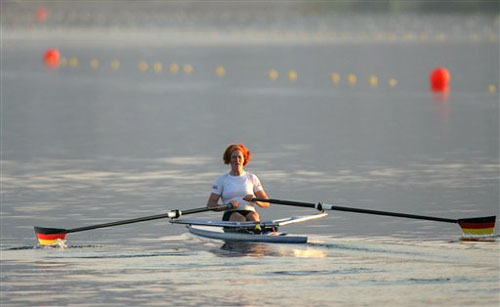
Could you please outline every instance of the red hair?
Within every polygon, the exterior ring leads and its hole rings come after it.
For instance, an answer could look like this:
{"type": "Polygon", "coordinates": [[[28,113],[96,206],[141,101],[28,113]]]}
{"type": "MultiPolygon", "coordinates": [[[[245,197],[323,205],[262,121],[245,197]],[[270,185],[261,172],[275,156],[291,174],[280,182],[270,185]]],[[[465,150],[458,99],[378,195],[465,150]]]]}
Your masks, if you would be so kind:
{"type": "Polygon", "coordinates": [[[223,158],[224,164],[230,164],[231,156],[232,153],[236,150],[240,150],[243,155],[244,159],[243,167],[244,166],[245,166],[249,163],[250,159],[250,152],[247,147],[242,144],[230,144],[226,149],[223,155],[223,158]]]}

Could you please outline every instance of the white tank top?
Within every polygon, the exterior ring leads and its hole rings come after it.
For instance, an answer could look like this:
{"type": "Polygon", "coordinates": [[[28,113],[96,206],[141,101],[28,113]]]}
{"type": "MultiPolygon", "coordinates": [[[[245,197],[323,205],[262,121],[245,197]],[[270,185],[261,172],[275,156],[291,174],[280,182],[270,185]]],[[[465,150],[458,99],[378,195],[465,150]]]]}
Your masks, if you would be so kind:
{"type": "Polygon", "coordinates": [[[221,176],[216,180],[213,186],[212,191],[213,194],[220,195],[224,204],[226,204],[233,200],[237,201],[240,205],[235,210],[244,210],[255,211],[253,204],[243,200],[244,195],[255,194],[255,192],[263,190],[261,183],[257,176],[248,172],[246,172],[239,176],[233,176],[228,173],[221,176]]]}

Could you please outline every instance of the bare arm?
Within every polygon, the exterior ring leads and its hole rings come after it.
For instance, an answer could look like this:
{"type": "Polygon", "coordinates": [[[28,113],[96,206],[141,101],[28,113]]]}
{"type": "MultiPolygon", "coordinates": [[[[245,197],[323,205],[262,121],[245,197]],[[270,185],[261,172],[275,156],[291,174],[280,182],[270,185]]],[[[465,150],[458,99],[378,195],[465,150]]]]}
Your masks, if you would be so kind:
{"type": "Polygon", "coordinates": [[[208,208],[211,208],[219,206],[218,202],[221,196],[213,193],[211,193],[208,200],[207,205],[208,208]]]}
{"type": "MultiPolygon", "coordinates": [[[[221,196],[213,193],[211,193],[208,200],[207,205],[208,208],[212,208],[220,206],[220,205],[218,202],[221,196]]],[[[223,211],[231,208],[224,208],[224,207],[221,209],[213,210],[216,211],[223,211]]],[[[234,208],[238,207],[238,203],[236,202],[234,203],[232,203],[233,208],[234,208]]]]}

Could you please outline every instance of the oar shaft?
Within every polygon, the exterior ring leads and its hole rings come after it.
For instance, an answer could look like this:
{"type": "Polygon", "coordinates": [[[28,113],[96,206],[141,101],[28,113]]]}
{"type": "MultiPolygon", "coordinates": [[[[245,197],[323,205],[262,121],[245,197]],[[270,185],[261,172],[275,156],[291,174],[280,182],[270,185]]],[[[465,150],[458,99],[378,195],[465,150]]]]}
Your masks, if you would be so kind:
{"type": "Polygon", "coordinates": [[[113,222],[94,225],[75,228],[67,230],[67,233],[71,233],[102,228],[110,227],[128,224],[146,221],[165,218],[168,218],[170,213],[165,213],[167,214],[162,214],[145,217],[125,220],[113,222]]]}
{"type": "Polygon", "coordinates": [[[266,202],[276,204],[286,205],[302,207],[313,208],[320,210],[326,210],[324,209],[350,212],[371,214],[375,215],[390,216],[406,218],[415,219],[436,221],[441,222],[454,223],[458,223],[458,219],[451,219],[436,217],[417,215],[384,211],[365,209],[346,207],[332,205],[328,204],[316,203],[311,203],[292,201],[283,200],[275,199],[262,199],[256,198],[252,200],[255,201],[266,202]]]}
{"type": "Polygon", "coordinates": [[[452,223],[458,223],[457,219],[452,219],[436,217],[417,215],[401,213],[382,211],[366,209],[351,208],[331,205],[325,204],[322,208],[332,210],[352,212],[359,213],[364,213],[376,215],[391,216],[405,218],[425,220],[452,223]]]}
{"type": "Polygon", "coordinates": [[[67,233],[71,233],[102,228],[110,227],[128,224],[159,219],[168,218],[176,218],[181,215],[185,215],[202,212],[226,208],[225,204],[224,206],[215,207],[211,208],[205,207],[183,210],[185,211],[177,210],[172,210],[167,213],[138,218],[124,220],[94,225],[76,228],[70,229],[65,232],[67,233]]]}

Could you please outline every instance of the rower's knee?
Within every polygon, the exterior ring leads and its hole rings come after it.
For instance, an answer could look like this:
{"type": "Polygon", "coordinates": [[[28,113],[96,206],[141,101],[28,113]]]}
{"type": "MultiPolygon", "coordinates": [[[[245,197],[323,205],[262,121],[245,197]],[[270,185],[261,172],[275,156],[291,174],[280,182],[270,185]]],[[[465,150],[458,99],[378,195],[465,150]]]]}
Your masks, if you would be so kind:
{"type": "Polygon", "coordinates": [[[259,221],[260,219],[260,218],[257,212],[252,212],[246,215],[246,220],[249,221],[259,221]]]}

